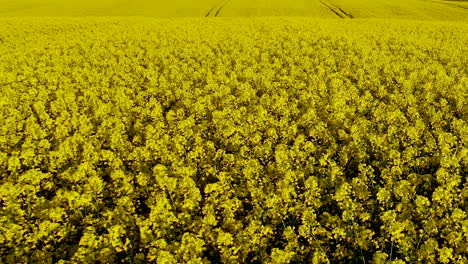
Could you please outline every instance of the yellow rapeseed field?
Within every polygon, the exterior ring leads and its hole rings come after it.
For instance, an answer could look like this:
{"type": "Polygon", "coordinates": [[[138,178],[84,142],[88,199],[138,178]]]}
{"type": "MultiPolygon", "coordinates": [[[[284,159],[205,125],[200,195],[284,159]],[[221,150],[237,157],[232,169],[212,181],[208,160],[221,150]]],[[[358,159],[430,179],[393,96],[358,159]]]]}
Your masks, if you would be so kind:
{"type": "Polygon", "coordinates": [[[0,1],[0,263],[270,263],[468,263],[468,13],[466,1],[382,0],[353,0],[289,1],[271,0],[133,1],[87,0],[75,3],[56,0],[0,1]]]}
{"type": "Polygon", "coordinates": [[[468,20],[468,2],[463,0],[174,0],[168,1],[156,0],[152,1],[146,0],[89,0],[73,1],[51,0],[0,0],[0,16],[40,16],[67,17],[72,16],[76,17],[91,16],[121,16],[170,17],[202,17],[206,16],[229,17],[287,16],[304,16],[320,18],[387,18],[430,20],[468,20]]]}

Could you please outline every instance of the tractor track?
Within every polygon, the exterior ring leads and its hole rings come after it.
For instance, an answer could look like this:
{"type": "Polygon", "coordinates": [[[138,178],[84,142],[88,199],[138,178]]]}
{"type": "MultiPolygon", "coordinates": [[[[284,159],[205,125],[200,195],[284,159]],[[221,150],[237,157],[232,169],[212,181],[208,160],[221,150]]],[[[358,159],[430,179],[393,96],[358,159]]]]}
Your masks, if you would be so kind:
{"type": "Polygon", "coordinates": [[[341,8],[335,5],[331,4],[332,5],[340,11],[346,16],[349,18],[353,18],[355,17],[351,14],[345,11],[341,8]]]}
{"type": "Polygon", "coordinates": [[[217,4],[209,10],[209,12],[204,16],[207,17],[217,17],[221,11],[230,1],[231,0],[223,0],[219,2],[217,4]]]}
{"type": "Polygon", "coordinates": [[[216,7],[212,7],[205,16],[205,17],[209,17],[212,12],[215,8],[216,7]]]}
{"type": "Polygon", "coordinates": [[[452,3],[445,2],[433,1],[431,2],[440,4],[444,5],[447,5],[452,7],[456,7],[468,10],[468,7],[466,7],[452,3]]]}
{"type": "Polygon", "coordinates": [[[351,14],[345,11],[341,8],[333,4],[325,2],[321,0],[318,1],[323,4],[325,6],[336,15],[341,18],[344,19],[350,18],[354,18],[355,17],[351,14]]]}

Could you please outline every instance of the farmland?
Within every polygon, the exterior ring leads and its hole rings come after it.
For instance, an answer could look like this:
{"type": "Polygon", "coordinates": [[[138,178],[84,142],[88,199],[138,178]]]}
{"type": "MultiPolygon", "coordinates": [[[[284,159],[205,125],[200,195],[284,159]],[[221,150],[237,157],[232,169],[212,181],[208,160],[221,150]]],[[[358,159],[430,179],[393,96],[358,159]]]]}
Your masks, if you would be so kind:
{"type": "Polygon", "coordinates": [[[164,17],[202,17],[206,16],[229,17],[287,16],[303,16],[321,18],[387,18],[430,20],[468,20],[468,6],[467,1],[433,0],[310,0],[201,0],[197,1],[193,0],[152,1],[144,0],[103,0],[95,1],[87,0],[76,2],[53,0],[18,0],[14,1],[0,0],[0,16],[42,16],[65,17],[73,16],[77,17],[90,16],[127,16],[164,17]]]}
{"type": "Polygon", "coordinates": [[[468,33],[466,1],[376,0],[281,1],[277,0],[249,1],[173,1],[162,4],[146,1],[83,1],[73,5],[57,0],[35,1],[0,1],[0,263],[303,263],[466,263],[468,234],[468,33]]]}

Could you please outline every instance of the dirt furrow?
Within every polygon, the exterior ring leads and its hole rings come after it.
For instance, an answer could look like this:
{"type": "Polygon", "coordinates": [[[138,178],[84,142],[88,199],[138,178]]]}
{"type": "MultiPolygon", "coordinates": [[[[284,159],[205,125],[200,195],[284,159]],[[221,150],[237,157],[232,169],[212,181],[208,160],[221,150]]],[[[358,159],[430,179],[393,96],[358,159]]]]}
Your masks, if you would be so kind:
{"type": "Polygon", "coordinates": [[[331,4],[333,6],[339,10],[340,11],[342,11],[340,12],[344,14],[349,18],[353,18],[355,17],[351,14],[345,11],[341,8],[335,5],[331,4]]]}
{"type": "Polygon", "coordinates": [[[342,13],[341,13],[330,5],[320,0],[318,1],[323,4],[325,6],[336,15],[341,18],[343,19],[347,17],[347,16],[342,13]]]}
{"type": "Polygon", "coordinates": [[[432,2],[445,5],[447,5],[452,7],[456,7],[464,9],[468,9],[468,7],[463,6],[451,3],[444,2],[434,1],[432,2]]]}
{"type": "Polygon", "coordinates": [[[212,12],[215,8],[216,7],[212,7],[209,11],[205,16],[205,17],[209,17],[212,12]]]}
{"type": "Polygon", "coordinates": [[[207,14],[206,13],[205,17],[211,17],[209,16],[216,17],[217,17],[222,9],[227,5],[230,0],[225,0],[218,2],[215,6],[211,8],[207,14]]]}

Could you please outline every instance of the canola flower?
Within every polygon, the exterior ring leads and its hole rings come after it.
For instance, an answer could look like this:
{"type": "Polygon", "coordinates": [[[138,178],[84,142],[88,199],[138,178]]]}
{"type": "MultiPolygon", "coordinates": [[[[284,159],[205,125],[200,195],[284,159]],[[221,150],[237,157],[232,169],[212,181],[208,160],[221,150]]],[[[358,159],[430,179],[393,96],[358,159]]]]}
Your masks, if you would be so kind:
{"type": "Polygon", "coordinates": [[[468,124],[468,27],[466,23],[368,19],[340,21],[305,18],[207,19],[158,20],[139,18],[34,18],[2,18],[0,24],[0,260],[5,263],[332,263],[340,262],[391,263],[466,263],[468,234],[467,224],[468,124]]]}

